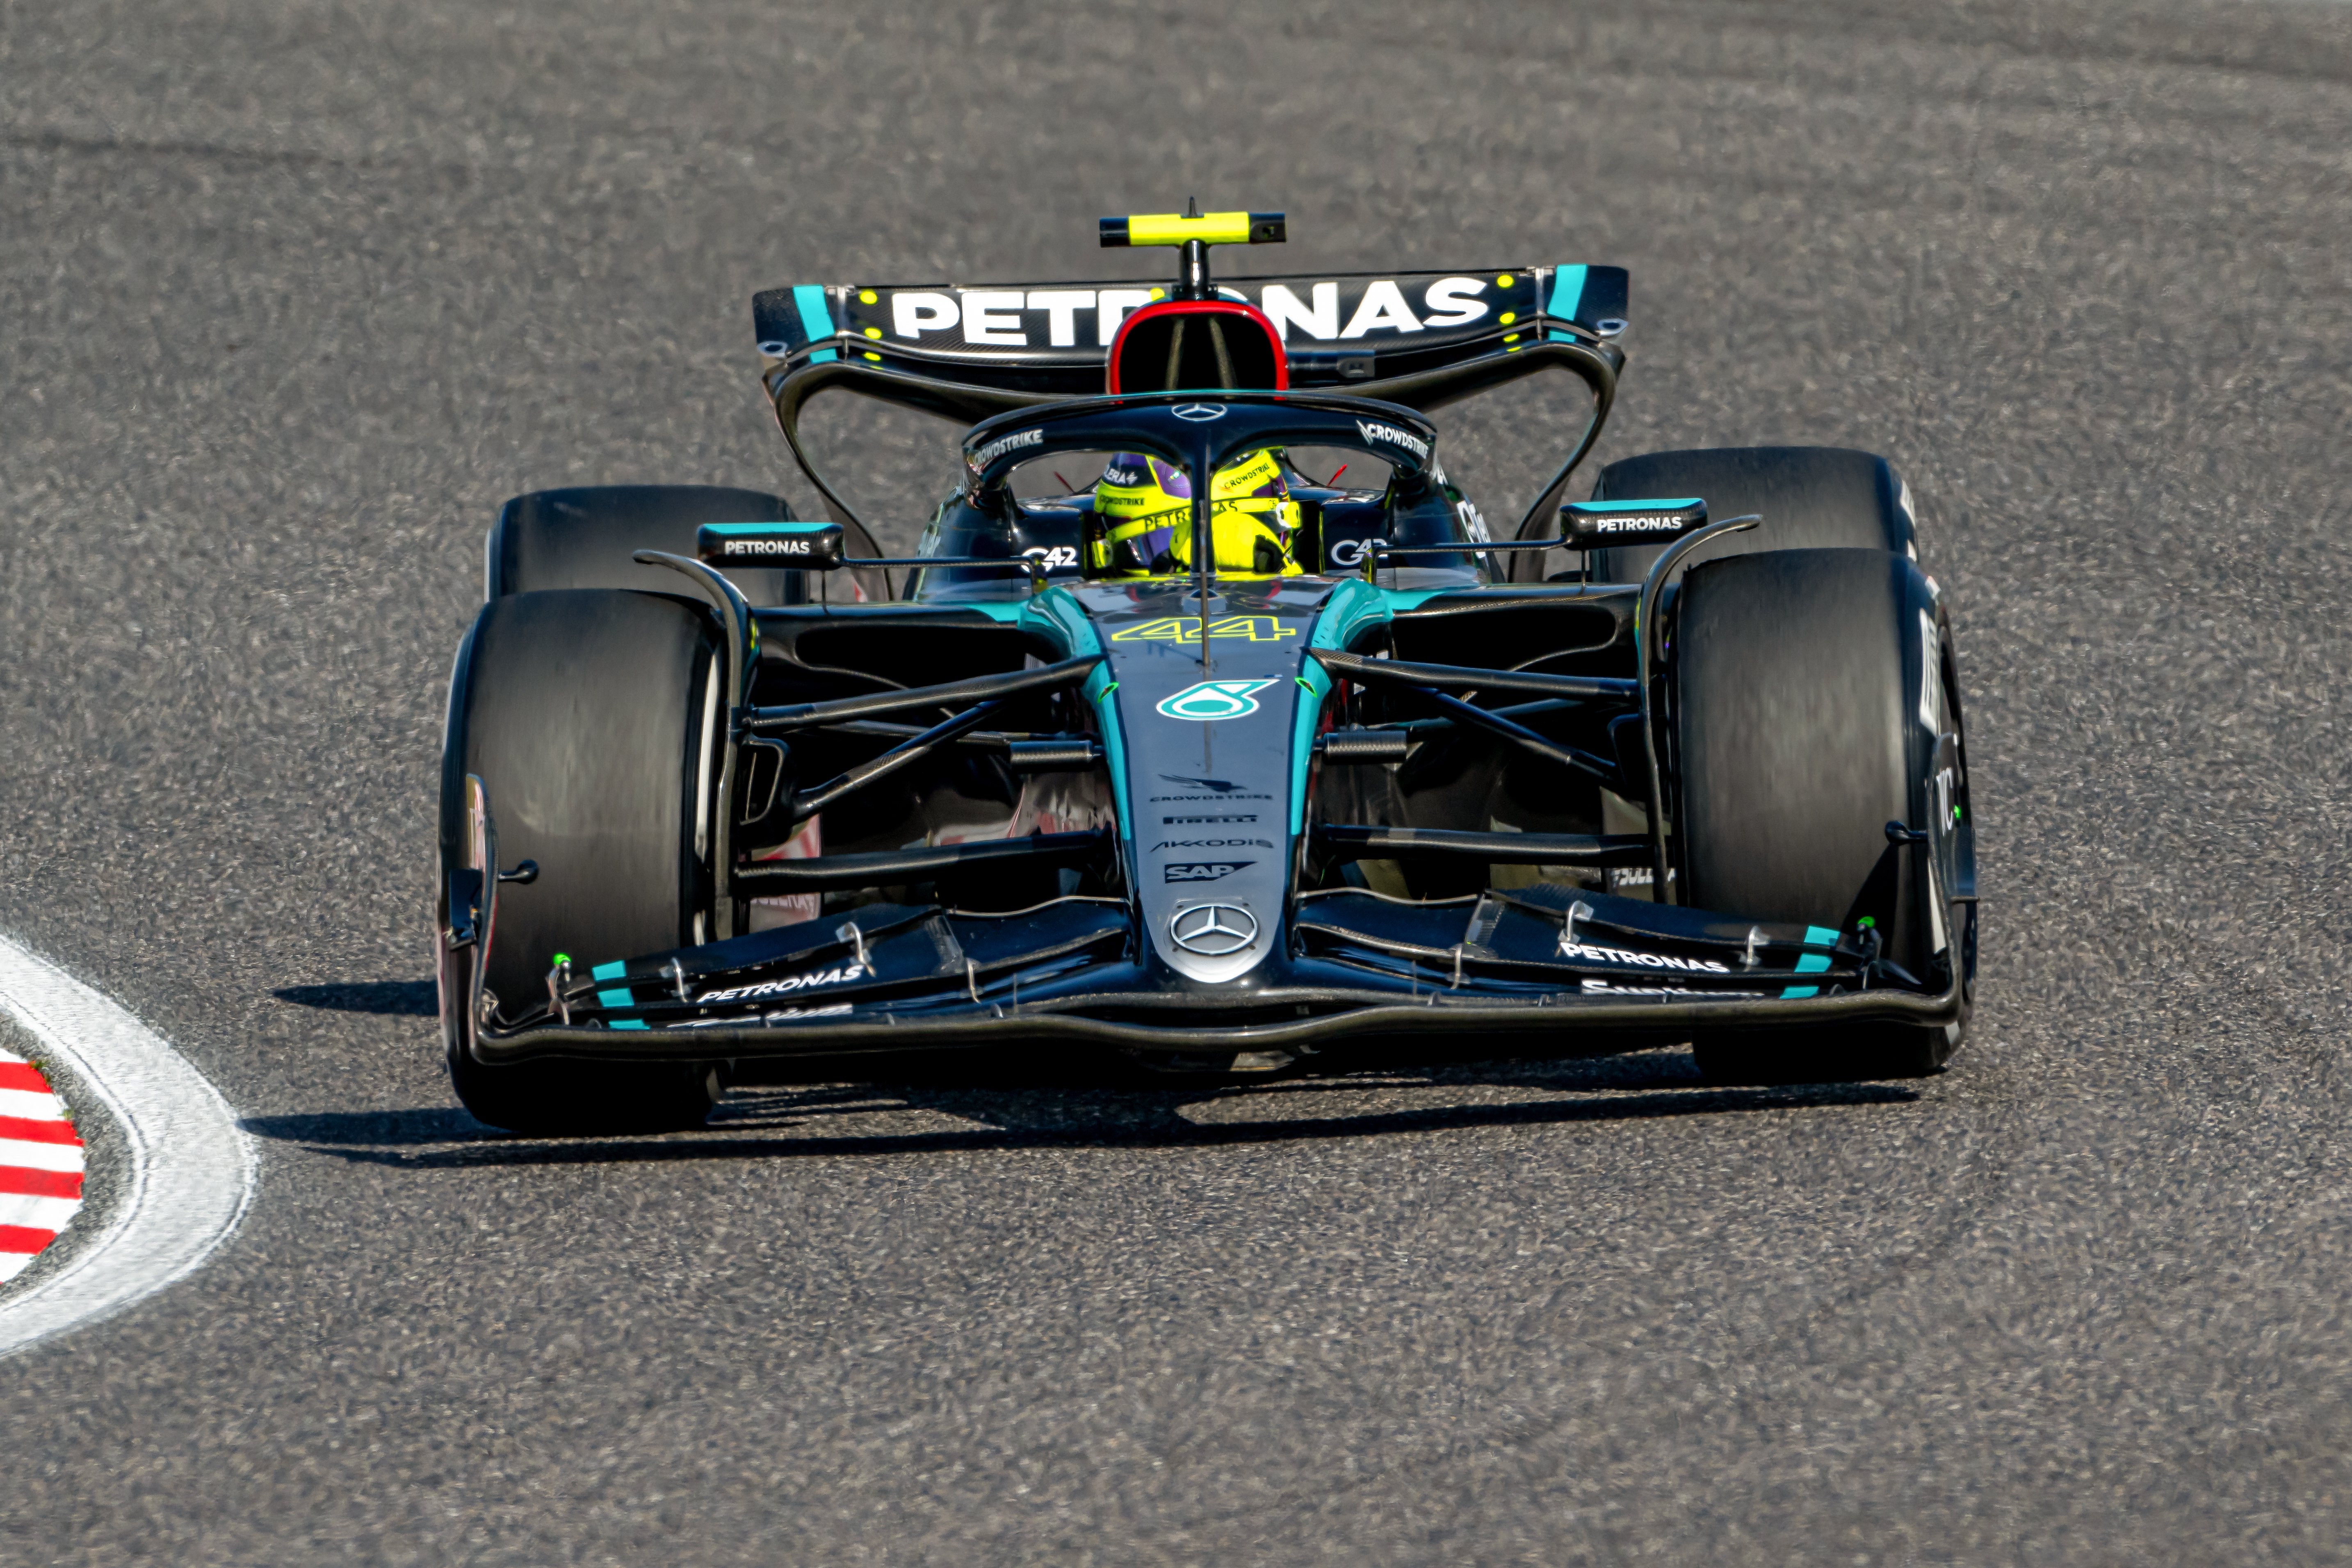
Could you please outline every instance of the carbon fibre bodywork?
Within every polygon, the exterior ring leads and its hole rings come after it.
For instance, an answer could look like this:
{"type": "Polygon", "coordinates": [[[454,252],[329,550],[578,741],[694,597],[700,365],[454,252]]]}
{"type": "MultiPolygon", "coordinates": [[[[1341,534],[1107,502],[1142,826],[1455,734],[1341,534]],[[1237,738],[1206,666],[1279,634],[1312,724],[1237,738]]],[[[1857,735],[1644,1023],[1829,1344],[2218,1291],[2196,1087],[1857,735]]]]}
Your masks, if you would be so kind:
{"type": "MultiPolygon", "coordinates": [[[[936,897],[958,863],[884,853],[832,879],[817,868],[856,854],[775,864],[776,882],[746,865],[735,890],[757,895],[850,882],[931,891],[921,903],[881,902],[686,949],[585,963],[535,1017],[478,1018],[470,1048],[487,1063],[551,1055],[620,1058],[783,1055],[1066,1037],[1169,1052],[1303,1050],[1371,1033],[1491,1028],[1571,1032],[1591,1049],[1624,1037],[1808,1020],[1948,1021],[1959,1007],[1958,979],[1927,988],[1885,974],[1858,934],[1675,908],[1565,880],[1409,900],[1334,881],[1332,872],[1369,855],[1402,865],[1425,856],[1492,868],[1518,854],[1571,874],[1647,865],[1644,835],[1500,833],[1337,819],[1318,743],[1370,689],[1335,679],[1318,656],[1407,648],[1465,617],[1574,614],[1629,670],[1635,586],[1392,586],[1321,576],[1216,584],[1208,607],[1208,658],[1202,658],[1198,601],[1186,583],[1067,584],[984,604],[757,611],[764,647],[789,650],[806,634],[868,626],[887,636],[916,620],[1014,635],[1032,658],[1087,665],[1074,689],[1110,773],[1108,820],[1051,824],[1061,831],[950,847],[1053,864],[1100,889],[1013,910],[971,910],[936,897]],[[1226,939],[1188,944],[1183,922],[1205,910],[1223,913],[1226,939]]],[[[1964,897],[1973,887],[1964,835],[1946,884],[1964,897]]]]}
{"type": "MultiPolygon", "coordinates": [[[[1834,927],[1681,907],[1671,658],[1676,570],[1688,548],[1757,521],[1720,521],[1675,543],[1639,583],[1524,580],[1559,537],[1533,525],[1595,438],[1623,358],[1580,298],[1623,309],[1620,272],[1530,268],[1491,274],[1502,310],[1415,341],[1370,331],[1353,367],[1301,355],[1285,389],[1082,395],[1104,355],[1074,343],[1076,296],[1009,289],[950,302],[965,320],[1028,309],[1051,352],[950,349],[935,340],[940,290],[786,290],[760,299],[768,389],[798,456],[797,410],[825,384],[971,418],[961,477],[912,559],[887,562],[837,496],[824,559],[865,548],[786,605],[754,608],[708,564],[641,551],[707,605],[723,667],[712,675],[695,810],[712,826],[695,873],[706,892],[691,944],[650,953],[553,954],[543,1001],[491,998],[480,984],[501,897],[494,787],[465,779],[465,822],[445,821],[444,1015],[453,1047],[490,1066],[545,1058],[699,1060],[1066,1039],[1141,1052],[1282,1058],[1376,1035],[1498,1029],[1545,1035],[1559,1049],[1811,1023],[1957,1026],[1973,972],[1974,834],[1956,719],[1923,698],[1902,744],[1922,751],[1906,820],[1887,822],[1882,872],[1834,927]],[[1203,477],[1242,455],[1299,447],[1351,447],[1385,469],[1381,489],[1344,492],[1294,474],[1304,572],[1221,574],[1197,542],[1194,571],[1108,576],[1086,569],[1094,521],[1087,494],[1017,498],[1013,471],[1065,451],[1148,453],[1203,477]],[[1546,368],[1568,369],[1593,390],[1594,416],[1514,541],[1498,544],[1444,471],[1426,407],[1546,368]],[[1934,963],[1906,969],[1885,937],[1933,925],[1934,963]]],[[[1904,689],[1926,693],[1949,679],[1933,635],[1905,644],[1904,689]]],[[[1935,585],[1897,562],[1902,614],[1937,626],[1935,585]]],[[[1414,286],[1461,309],[1475,278],[1442,275],[1414,286]]],[[[1208,485],[1193,484],[1196,541],[1207,540],[1208,485]]],[[[1703,523],[1704,503],[1672,501],[1676,527],[1703,523]]],[[[1370,282],[1349,297],[1359,319],[1381,298],[1370,282]]]]}

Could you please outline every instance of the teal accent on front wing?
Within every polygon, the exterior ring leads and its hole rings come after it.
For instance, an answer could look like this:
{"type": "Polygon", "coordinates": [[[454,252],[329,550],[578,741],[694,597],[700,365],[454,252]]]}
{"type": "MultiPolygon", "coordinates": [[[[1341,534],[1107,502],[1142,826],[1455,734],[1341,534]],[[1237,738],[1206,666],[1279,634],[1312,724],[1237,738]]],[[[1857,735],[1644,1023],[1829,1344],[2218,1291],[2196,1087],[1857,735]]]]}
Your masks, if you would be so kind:
{"type": "MultiPolygon", "coordinates": [[[[1702,498],[1678,498],[1617,500],[1587,500],[1575,503],[1580,510],[1587,511],[1619,512],[1654,510],[1683,508],[1705,504],[1702,498]]],[[[1835,941],[1833,932],[1829,940],[1835,941]]],[[[1822,928],[1810,928],[1817,931],[1822,928]]]]}
{"type": "Polygon", "coordinates": [[[1575,321],[1584,289],[1588,269],[1584,264],[1555,267],[1552,295],[1546,312],[1555,318],[1575,321]]]}
{"type": "Polygon", "coordinates": [[[650,1027],[646,1021],[637,1019],[616,1020],[610,1023],[608,1026],[615,1030],[645,1030],[650,1027]]]}
{"type": "MultiPolygon", "coordinates": [[[[1793,967],[1797,973],[1817,973],[1828,971],[1832,966],[1832,958],[1826,953],[1807,952],[1800,955],[1793,967]]],[[[1808,925],[1802,941],[1809,946],[1834,947],[1839,934],[1832,929],[1808,925]]],[[[1821,993],[1818,986],[1790,986],[1783,989],[1782,999],[1800,999],[1815,997],[1821,993]]]]}
{"type": "Polygon", "coordinates": [[[815,351],[810,355],[811,363],[829,363],[838,360],[838,352],[831,347],[815,351]]]}
{"type": "Polygon", "coordinates": [[[635,1006],[633,992],[625,988],[613,989],[601,989],[596,993],[599,1005],[609,1008],[624,1008],[635,1006]]]}
{"type": "Polygon", "coordinates": [[[616,961],[594,966],[591,972],[592,979],[599,982],[621,978],[625,972],[625,963],[616,961]]]}
{"type": "Polygon", "coordinates": [[[793,296],[804,332],[812,343],[835,336],[836,331],[831,314],[825,289],[822,287],[804,285],[793,287],[793,296]]]}

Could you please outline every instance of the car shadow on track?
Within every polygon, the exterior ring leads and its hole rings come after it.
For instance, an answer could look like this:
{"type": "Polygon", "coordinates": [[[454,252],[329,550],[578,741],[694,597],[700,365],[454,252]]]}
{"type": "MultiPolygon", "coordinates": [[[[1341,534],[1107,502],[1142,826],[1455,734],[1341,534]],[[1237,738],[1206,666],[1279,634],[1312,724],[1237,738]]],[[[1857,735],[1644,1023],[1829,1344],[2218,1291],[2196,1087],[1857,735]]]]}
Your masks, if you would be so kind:
{"type": "Polygon", "coordinates": [[[1106,1069],[1099,1061],[903,1059],[878,1072],[873,1061],[808,1064],[733,1089],[705,1129],[669,1135],[552,1140],[515,1137],[481,1125],[457,1108],[295,1114],[247,1118],[252,1134],[356,1163],[414,1168],[865,1156],[1054,1148],[1188,1148],[1372,1137],[1437,1131],[1909,1104],[1920,1099],[1916,1087],[1882,1082],[1760,1088],[1712,1087],[1698,1078],[1686,1052],[1673,1048],[1603,1058],[1486,1060],[1351,1061],[1348,1071],[1312,1076],[1168,1082],[1106,1069]]]}
{"type": "Polygon", "coordinates": [[[428,979],[420,981],[352,983],[282,987],[271,993],[277,999],[298,1005],[331,1011],[404,1016],[435,1016],[438,1006],[436,982],[428,979]]]}

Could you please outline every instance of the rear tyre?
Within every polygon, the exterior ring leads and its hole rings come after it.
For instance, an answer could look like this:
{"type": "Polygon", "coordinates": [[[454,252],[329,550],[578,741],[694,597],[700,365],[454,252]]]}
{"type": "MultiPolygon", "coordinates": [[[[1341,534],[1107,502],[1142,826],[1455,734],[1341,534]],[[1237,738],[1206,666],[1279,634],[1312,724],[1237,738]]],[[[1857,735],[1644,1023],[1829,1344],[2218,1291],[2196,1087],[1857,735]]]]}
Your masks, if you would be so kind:
{"type": "MultiPolygon", "coordinates": [[[[1596,486],[1594,500],[1701,497],[1712,521],[1760,512],[1764,526],[1699,545],[1690,563],[1748,553],[1802,548],[1874,549],[1917,558],[1915,524],[1907,490],[1884,457],[1854,449],[1787,447],[1682,450],[1642,455],[1607,465],[1596,486]]],[[[1641,582],[1664,544],[1591,552],[1588,563],[1595,582],[1641,582]]]]}
{"type": "MultiPolygon", "coordinates": [[[[515,1017],[543,995],[556,953],[569,954],[579,974],[598,963],[654,953],[700,941],[705,883],[698,841],[708,839],[698,799],[706,750],[718,740],[711,700],[722,654],[707,615],[684,600],[619,590],[567,590],[496,598],[482,610],[458,657],[444,752],[442,839],[443,874],[465,862],[465,777],[483,780],[503,868],[536,861],[536,879],[500,887],[483,983],[505,1016],[515,1017]]],[[[483,1065],[467,1050],[464,984],[444,985],[444,1029],[453,1085],[468,1111],[488,1124],[534,1135],[661,1131],[700,1125],[722,1090],[720,1064],[632,1064],[554,1058],[505,1066],[483,1065]]]]}
{"type": "Polygon", "coordinates": [[[1872,550],[1800,550],[1752,554],[1699,565],[1683,581],[1673,638],[1673,740],[1681,784],[1677,861],[1687,904],[1732,915],[1818,925],[1853,934],[1866,921],[1879,934],[1885,956],[1928,988],[1942,990],[1957,970],[1961,981],[1961,1018],[1935,1029],[1895,1025],[1699,1037],[1694,1053],[1706,1076],[1728,1081],[1817,1081],[1926,1076],[1941,1070],[1964,1039],[1975,958],[1974,905],[1952,900],[1974,892],[1972,835],[1957,679],[1947,619],[1926,579],[1907,559],[1872,550]],[[1924,847],[1891,846],[1885,832],[1890,820],[1930,834],[1924,847]]]}

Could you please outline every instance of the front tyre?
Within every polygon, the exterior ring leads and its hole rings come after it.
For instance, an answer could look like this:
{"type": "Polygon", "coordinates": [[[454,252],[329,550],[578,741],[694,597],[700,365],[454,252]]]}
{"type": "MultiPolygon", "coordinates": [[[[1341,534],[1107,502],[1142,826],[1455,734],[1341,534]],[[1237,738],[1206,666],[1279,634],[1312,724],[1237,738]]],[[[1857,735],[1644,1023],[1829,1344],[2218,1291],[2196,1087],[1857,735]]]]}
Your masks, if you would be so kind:
{"type": "Polygon", "coordinates": [[[1680,783],[1676,858],[1687,904],[1732,915],[1823,926],[1850,936],[1874,930],[1884,957],[1927,990],[1942,991],[1958,976],[1960,1016],[1935,1028],[1890,1024],[1699,1036],[1693,1047],[1703,1073],[1729,1081],[1815,1081],[1920,1077],[1941,1071],[1963,1041],[1972,994],[1976,947],[1973,837],[1957,674],[1948,618],[1933,587],[1907,558],[1876,550],[1789,550],[1731,557],[1691,568],[1680,592],[1672,646],[1674,746],[1680,783]],[[1916,847],[1888,842],[1890,821],[1929,836],[1916,847]]]}
{"type": "Polygon", "coordinates": [[[701,942],[709,826],[700,792],[720,723],[720,647],[706,615],[690,602],[638,592],[593,589],[526,593],[495,599],[484,607],[458,656],[443,757],[442,885],[463,861],[466,776],[482,779],[504,868],[536,861],[536,879],[500,887],[488,947],[446,955],[443,991],[444,1033],[453,1086],[467,1110],[488,1124],[533,1135],[656,1131],[701,1125],[723,1089],[719,1063],[639,1064],[558,1058],[490,1067],[473,1058],[464,1013],[472,962],[484,962],[483,984],[506,1017],[516,1017],[541,999],[557,953],[572,956],[576,970],[701,942]]]}

